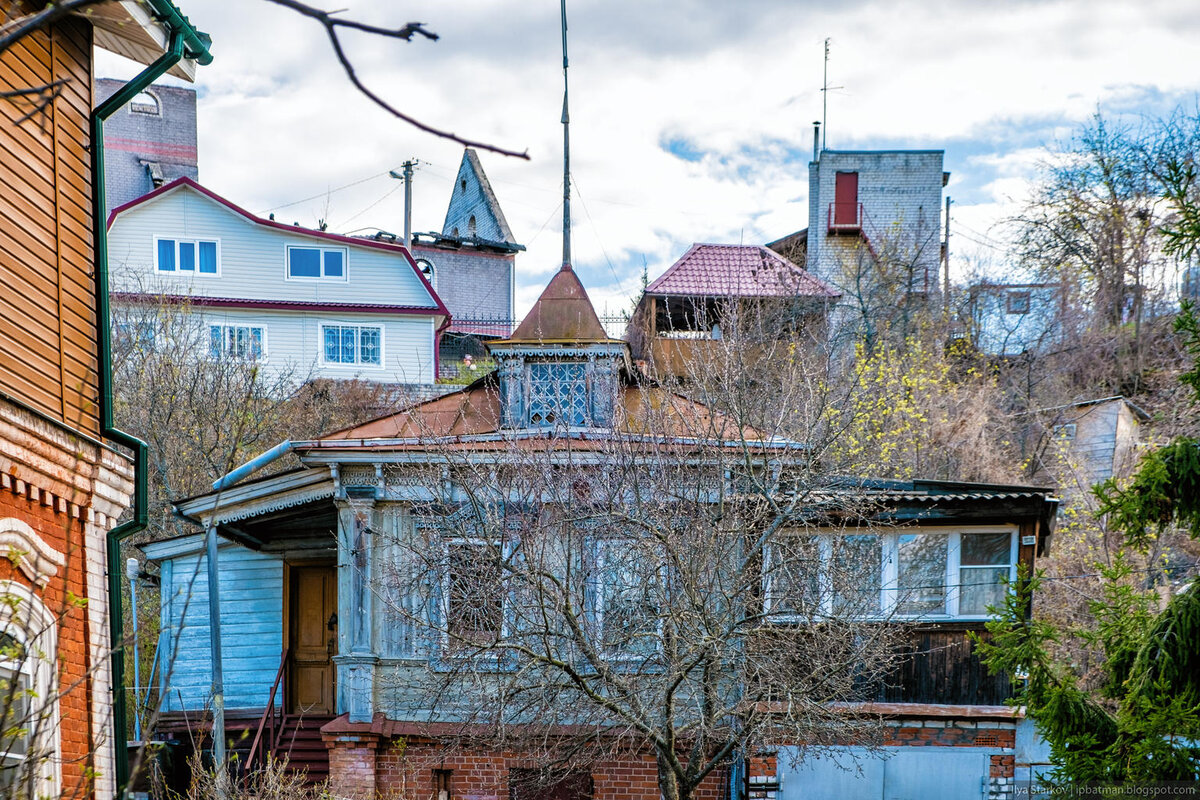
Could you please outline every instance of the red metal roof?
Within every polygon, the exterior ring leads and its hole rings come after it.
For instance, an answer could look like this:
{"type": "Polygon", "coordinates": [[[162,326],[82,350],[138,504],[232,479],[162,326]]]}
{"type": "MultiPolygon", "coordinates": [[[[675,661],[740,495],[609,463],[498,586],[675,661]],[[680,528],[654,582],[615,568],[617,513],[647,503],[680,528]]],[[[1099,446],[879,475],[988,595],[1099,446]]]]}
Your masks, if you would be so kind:
{"type": "Polygon", "coordinates": [[[717,297],[787,297],[802,296],[834,299],[841,294],[803,269],[765,247],[756,245],[693,244],[691,248],[661,276],[647,287],[646,294],[662,295],[717,297]]]}

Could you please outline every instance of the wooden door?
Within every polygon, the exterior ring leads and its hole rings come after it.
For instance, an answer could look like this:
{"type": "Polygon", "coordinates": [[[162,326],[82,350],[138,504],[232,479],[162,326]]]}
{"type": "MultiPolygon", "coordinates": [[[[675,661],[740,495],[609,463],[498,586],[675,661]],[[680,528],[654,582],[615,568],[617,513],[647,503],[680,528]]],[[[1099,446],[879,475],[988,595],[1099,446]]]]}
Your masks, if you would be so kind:
{"type": "Polygon", "coordinates": [[[337,653],[336,568],[331,566],[305,566],[290,569],[290,590],[289,650],[290,654],[289,712],[324,716],[334,713],[334,665],[331,658],[337,653]]]}

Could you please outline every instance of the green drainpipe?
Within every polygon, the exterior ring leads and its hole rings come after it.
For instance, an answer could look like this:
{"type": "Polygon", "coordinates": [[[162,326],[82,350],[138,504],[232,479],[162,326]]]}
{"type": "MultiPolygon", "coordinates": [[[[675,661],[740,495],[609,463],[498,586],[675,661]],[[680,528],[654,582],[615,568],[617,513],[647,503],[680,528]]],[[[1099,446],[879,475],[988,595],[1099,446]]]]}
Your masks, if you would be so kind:
{"type": "Polygon", "coordinates": [[[148,522],[147,443],[114,427],[109,290],[108,252],[104,168],[104,121],[186,56],[202,64],[211,63],[212,57],[208,50],[211,38],[196,30],[169,0],[149,0],[157,19],[171,29],[169,50],[93,111],[90,119],[94,241],[101,424],[102,436],[134,452],[134,491],[133,518],[112,529],[107,535],[106,545],[111,653],[112,710],[116,795],[123,799],[129,781],[124,654],[122,642],[124,638],[120,551],[121,539],[146,528],[148,522]]]}

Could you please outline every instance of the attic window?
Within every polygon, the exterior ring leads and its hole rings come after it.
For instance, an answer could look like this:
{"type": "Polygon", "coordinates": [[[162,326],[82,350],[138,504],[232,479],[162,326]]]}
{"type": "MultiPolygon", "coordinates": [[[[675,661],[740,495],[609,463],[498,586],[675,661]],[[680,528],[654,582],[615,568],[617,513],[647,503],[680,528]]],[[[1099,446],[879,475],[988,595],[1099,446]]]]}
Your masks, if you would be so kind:
{"type": "Polygon", "coordinates": [[[1030,313],[1031,295],[1030,291],[1009,291],[1006,297],[1006,310],[1008,314],[1026,314],[1030,313]]]}
{"type": "Polygon", "coordinates": [[[463,178],[460,182],[460,193],[466,194],[465,193],[467,186],[467,181],[463,178]]]}
{"type": "Polygon", "coordinates": [[[160,116],[161,114],[159,101],[156,96],[148,91],[143,91],[136,95],[130,102],[129,108],[132,113],[160,116]]]}
{"type": "Polygon", "coordinates": [[[469,237],[474,237],[476,234],[477,225],[475,215],[470,215],[468,222],[468,229],[467,227],[469,237]]]}
{"type": "Polygon", "coordinates": [[[533,363],[529,365],[529,400],[528,404],[529,424],[534,427],[550,427],[559,425],[582,426],[589,424],[590,419],[585,364],[578,362],[561,363],[533,363]]]}
{"type": "Polygon", "coordinates": [[[433,263],[427,259],[423,258],[417,258],[416,264],[421,273],[435,289],[437,285],[436,280],[436,273],[433,263]]]}

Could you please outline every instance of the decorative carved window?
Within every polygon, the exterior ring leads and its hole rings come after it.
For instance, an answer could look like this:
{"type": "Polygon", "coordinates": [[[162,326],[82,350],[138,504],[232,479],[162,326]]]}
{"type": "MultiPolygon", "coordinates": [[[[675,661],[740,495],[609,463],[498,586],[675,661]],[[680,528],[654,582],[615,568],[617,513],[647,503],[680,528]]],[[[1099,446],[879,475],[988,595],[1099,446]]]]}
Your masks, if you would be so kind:
{"type": "Polygon", "coordinates": [[[486,646],[496,641],[501,634],[504,606],[504,585],[498,545],[472,540],[455,540],[447,543],[445,574],[447,631],[452,638],[451,646],[472,645],[486,646]]]}
{"type": "Polygon", "coordinates": [[[557,425],[584,426],[590,424],[589,401],[585,364],[579,362],[555,363],[533,363],[529,365],[529,425],[534,426],[553,426],[557,425]]]}
{"type": "Polygon", "coordinates": [[[594,571],[592,578],[595,616],[599,638],[605,653],[609,658],[646,657],[658,652],[661,635],[662,608],[664,589],[664,557],[655,544],[639,540],[623,538],[609,539],[596,539],[593,545],[594,571]]]}

